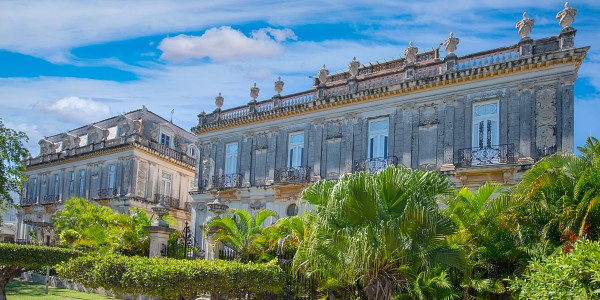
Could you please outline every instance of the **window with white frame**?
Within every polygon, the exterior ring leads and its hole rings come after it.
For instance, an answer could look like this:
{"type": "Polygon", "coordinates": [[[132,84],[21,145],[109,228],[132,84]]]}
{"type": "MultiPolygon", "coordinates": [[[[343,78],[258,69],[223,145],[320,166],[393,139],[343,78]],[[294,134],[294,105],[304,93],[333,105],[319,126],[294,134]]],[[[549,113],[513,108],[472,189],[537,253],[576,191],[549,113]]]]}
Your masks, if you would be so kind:
{"type": "Polygon", "coordinates": [[[108,188],[110,189],[114,189],[116,184],[116,165],[111,165],[109,166],[108,181],[108,188]]]}
{"type": "Polygon", "coordinates": [[[79,181],[78,196],[81,197],[85,197],[85,186],[86,178],[85,180],[86,172],[85,170],[80,170],[79,175],[79,181]]]}
{"type": "Polygon", "coordinates": [[[161,133],[160,141],[160,145],[161,144],[167,147],[170,147],[171,143],[171,137],[170,135],[165,133],[161,133]]]}
{"type": "Polygon", "coordinates": [[[121,137],[125,136],[126,133],[123,126],[121,125],[120,124],[117,128],[117,137],[121,137]]]}
{"type": "Polygon", "coordinates": [[[473,115],[472,138],[472,147],[483,148],[488,148],[498,145],[499,137],[499,102],[496,100],[490,101],[475,103],[473,105],[473,115]]]}
{"type": "Polygon", "coordinates": [[[225,163],[225,175],[227,175],[236,174],[237,170],[238,145],[238,143],[228,143],[230,144],[226,144],[225,163]]]}
{"type": "Polygon", "coordinates": [[[369,126],[368,131],[368,155],[369,159],[383,158],[387,158],[388,152],[388,142],[389,124],[389,120],[387,117],[378,119],[370,120],[368,126],[369,126]]]}
{"type": "Polygon", "coordinates": [[[299,167],[302,165],[304,148],[304,132],[293,133],[289,134],[288,145],[288,167],[293,168],[299,167]]]}
{"type": "Polygon", "coordinates": [[[165,172],[162,172],[161,181],[159,193],[166,196],[171,196],[172,190],[172,185],[173,175],[169,173],[165,172]]]}

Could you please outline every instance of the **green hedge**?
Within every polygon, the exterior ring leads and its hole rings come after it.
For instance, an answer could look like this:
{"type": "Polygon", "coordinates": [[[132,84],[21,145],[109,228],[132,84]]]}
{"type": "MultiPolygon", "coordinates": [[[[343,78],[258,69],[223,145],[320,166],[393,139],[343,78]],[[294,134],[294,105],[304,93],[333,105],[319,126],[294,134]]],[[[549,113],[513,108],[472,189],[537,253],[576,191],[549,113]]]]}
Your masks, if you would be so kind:
{"type": "Polygon", "coordinates": [[[512,283],[510,288],[514,292],[517,299],[600,299],[600,245],[598,242],[586,241],[576,243],[574,249],[569,253],[560,252],[546,257],[540,261],[534,261],[530,263],[526,271],[521,278],[515,279],[512,283]]]}
{"type": "Polygon", "coordinates": [[[281,294],[285,275],[281,268],[274,263],[262,264],[245,264],[229,261],[218,260],[214,261],[198,260],[179,260],[163,258],[130,257],[114,255],[109,255],[98,258],[90,256],[81,257],[61,265],[57,269],[59,276],[82,284],[90,288],[102,287],[113,292],[137,295],[141,294],[170,299],[175,298],[181,295],[188,299],[193,299],[197,295],[213,293],[223,296],[238,296],[246,292],[256,295],[265,294],[281,294]]]}
{"type": "Polygon", "coordinates": [[[82,252],[70,249],[53,247],[30,245],[22,245],[6,243],[0,243],[0,266],[16,266],[28,270],[46,266],[52,266],[75,257],[82,255],[82,252]]]}

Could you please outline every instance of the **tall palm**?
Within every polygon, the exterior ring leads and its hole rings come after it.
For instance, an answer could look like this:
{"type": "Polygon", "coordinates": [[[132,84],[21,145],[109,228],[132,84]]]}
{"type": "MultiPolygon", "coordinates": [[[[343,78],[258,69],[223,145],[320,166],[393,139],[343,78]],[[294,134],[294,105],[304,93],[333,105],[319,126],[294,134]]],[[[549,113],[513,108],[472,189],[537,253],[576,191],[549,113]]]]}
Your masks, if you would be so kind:
{"type": "Polygon", "coordinates": [[[215,242],[219,242],[231,249],[236,253],[237,260],[245,262],[249,260],[250,254],[256,253],[260,252],[260,245],[257,241],[257,238],[265,228],[262,224],[270,217],[277,217],[277,213],[271,210],[262,210],[256,213],[255,217],[245,210],[238,210],[234,209],[226,217],[213,219],[209,224],[207,228],[215,229],[214,236],[215,242]]]}
{"type": "Polygon", "coordinates": [[[455,231],[453,223],[438,212],[438,198],[449,194],[453,190],[447,178],[436,172],[408,169],[398,166],[391,166],[372,175],[362,172],[346,175],[337,181],[321,181],[304,190],[300,197],[314,206],[311,217],[312,221],[294,259],[294,268],[314,277],[324,284],[329,284],[334,280],[339,286],[357,288],[370,299],[390,299],[395,295],[407,290],[407,281],[418,276],[411,276],[420,273],[432,278],[435,267],[441,264],[459,266],[460,254],[446,246],[445,238],[455,231]]]}

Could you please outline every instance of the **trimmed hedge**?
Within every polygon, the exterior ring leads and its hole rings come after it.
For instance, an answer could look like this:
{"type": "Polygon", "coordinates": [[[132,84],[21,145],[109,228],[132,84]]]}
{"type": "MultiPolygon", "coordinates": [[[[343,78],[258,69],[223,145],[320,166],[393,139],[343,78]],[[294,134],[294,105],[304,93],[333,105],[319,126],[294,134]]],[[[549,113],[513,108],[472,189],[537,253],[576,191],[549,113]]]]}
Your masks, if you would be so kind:
{"type": "Polygon", "coordinates": [[[82,252],[76,250],[63,248],[52,247],[31,245],[22,245],[6,243],[0,243],[0,266],[14,266],[28,270],[46,266],[52,266],[83,254],[82,252]]]}
{"type": "Polygon", "coordinates": [[[81,257],[59,266],[57,270],[60,277],[80,283],[89,288],[96,288],[100,287],[118,293],[137,295],[141,294],[170,299],[176,298],[180,295],[193,300],[195,296],[209,293],[227,297],[235,297],[247,293],[254,295],[283,293],[285,274],[281,268],[273,262],[266,264],[242,263],[219,260],[212,261],[202,260],[178,260],[167,258],[130,257],[114,255],[107,255],[99,258],[91,256],[81,257]]]}

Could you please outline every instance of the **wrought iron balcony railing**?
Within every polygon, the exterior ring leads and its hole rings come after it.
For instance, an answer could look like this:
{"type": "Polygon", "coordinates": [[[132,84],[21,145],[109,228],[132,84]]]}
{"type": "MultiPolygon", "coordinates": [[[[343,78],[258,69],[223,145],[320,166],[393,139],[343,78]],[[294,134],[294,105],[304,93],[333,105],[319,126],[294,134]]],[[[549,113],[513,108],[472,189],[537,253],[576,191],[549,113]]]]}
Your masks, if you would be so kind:
{"type": "Polygon", "coordinates": [[[152,202],[152,203],[157,204],[161,202],[167,207],[177,209],[181,208],[180,207],[180,199],[160,194],[154,194],[154,198],[152,202]]]}
{"type": "Polygon", "coordinates": [[[103,189],[99,189],[97,198],[102,199],[110,199],[115,198],[118,194],[117,188],[107,188],[103,189]]]}
{"type": "Polygon", "coordinates": [[[212,178],[212,187],[215,188],[221,189],[238,188],[242,187],[243,181],[243,175],[241,174],[224,174],[226,175],[214,176],[212,178]]]}
{"type": "Polygon", "coordinates": [[[365,171],[366,172],[373,173],[385,168],[390,165],[398,164],[398,158],[395,156],[389,156],[387,157],[375,158],[364,160],[358,160],[354,161],[353,166],[353,172],[365,171]]]}
{"type": "Polygon", "coordinates": [[[293,167],[281,169],[274,169],[274,183],[305,183],[310,182],[311,176],[311,167],[303,166],[298,167],[293,167]]]}
{"type": "Polygon", "coordinates": [[[60,202],[60,198],[59,195],[46,195],[41,199],[40,204],[51,204],[55,203],[60,202]]]}
{"type": "Polygon", "coordinates": [[[505,144],[503,145],[495,145],[489,146],[459,149],[458,154],[458,167],[464,167],[479,166],[503,164],[512,164],[516,163],[517,157],[514,144],[505,144]]]}

